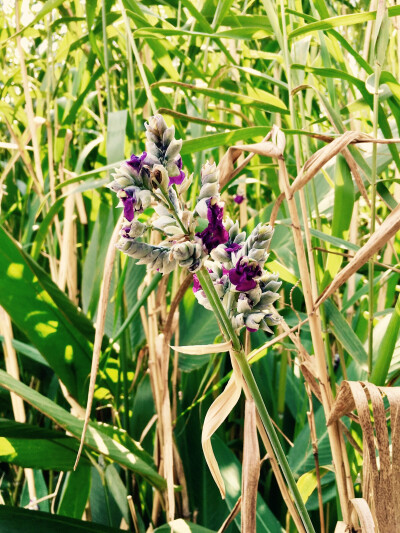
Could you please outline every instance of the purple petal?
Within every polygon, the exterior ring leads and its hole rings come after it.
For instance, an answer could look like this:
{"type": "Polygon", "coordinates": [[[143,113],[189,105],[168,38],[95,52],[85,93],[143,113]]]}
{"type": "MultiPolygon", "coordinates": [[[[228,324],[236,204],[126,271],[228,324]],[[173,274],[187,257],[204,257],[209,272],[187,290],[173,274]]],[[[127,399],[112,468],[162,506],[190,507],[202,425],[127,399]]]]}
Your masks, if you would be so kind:
{"type": "Polygon", "coordinates": [[[194,293],[202,289],[201,285],[196,274],[194,274],[193,277],[193,291],[194,293]]]}
{"type": "Polygon", "coordinates": [[[169,178],[169,182],[168,186],[170,186],[173,184],[180,185],[183,181],[185,178],[185,173],[181,170],[180,169],[180,174],[176,176],[170,176],[169,178]]]}
{"type": "Polygon", "coordinates": [[[206,229],[195,235],[202,239],[203,244],[207,249],[208,253],[209,253],[220,244],[225,244],[229,239],[229,235],[223,224],[222,217],[223,219],[223,207],[219,206],[218,203],[212,204],[210,200],[207,203],[208,207],[207,216],[209,223],[206,229]]]}
{"type": "Polygon", "coordinates": [[[236,243],[228,243],[228,245],[225,249],[225,251],[230,253],[234,253],[241,249],[242,247],[240,244],[236,243]]]}
{"type": "Polygon", "coordinates": [[[234,202],[238,204],[241,204],[244,200],[245,197],[241,195],[236,195],[234,198],[234,202]]]}
{"type": "Polygon", "coordinates": [[[130,160],[126,161],[127,164],[139,174],[141,170],[145,160],[147,156],[147,152],[142,152],[141,156],[137,156],[134,154],[132,154],[130,160]]]}
{"type": "Polygon", "coordinates": [[[260,266],[255,262],[250,262],[242,257],[236,265],[236,267],[229,270],[229,278],[231,283],[236,286],[236,290],[242,292],[246,292],[255,288],[257,285],[255,278],[261,275],[262,272],[260,266]]]}
{"type": "Polygon", "coordinates": [[[128,221],[132,221],[134,218],[134,204],[136,203],[132,197],[128,196],[126,198],[122,198],[122,202],[124,206],[124,216],[128,221]]]}

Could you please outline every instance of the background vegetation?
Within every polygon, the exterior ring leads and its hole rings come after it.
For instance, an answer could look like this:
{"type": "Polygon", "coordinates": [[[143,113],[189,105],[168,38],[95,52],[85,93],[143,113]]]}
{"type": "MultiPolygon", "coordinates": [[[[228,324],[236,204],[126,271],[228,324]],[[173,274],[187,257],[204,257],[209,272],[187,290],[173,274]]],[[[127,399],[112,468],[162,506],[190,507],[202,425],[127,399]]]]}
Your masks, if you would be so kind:
{"type": "MultiPolygon", "coordinates": [[[[240,402],[214,437],[213,444],[227,487],[226,501],[222,500],[205,463],[201,447],[202,420],[213,399],[222,391],[232,367],[225,354],[189,356],[171,351],[170,361],[160,358],[152,340],[169,323],[175,345],[209,344],[220,340],[215,317],[197,304],[189,284],[178,271],[163,281],[118,253],[115,258],[92,416],[79,468],[73,471],[87,396],[96,319],[107,250],[119,215],[112,194],[104,187],[117,163],[144,149],[144,121],[158,110],[183,140],[183,163],[198,183],[200,167],[207,158],[219,162],[229,145],[260,142],[275,123],[286,133],[285,160],[292,180],[308,158],[335,136],[353,130],[388,139],[399,136],[400,112],[399,5],[389,6],[387,27],[382,22],[383,4],[376,20],[377,2],[296,1],[166,0],[157,3],[128,0],[23,2],[3,4],[0,86],[1,98],[0,333],[4,357],[0,374],[0,428],[1,492],[0,523],[7,531],[115,531],[119,528],[170,530],[165,522],[180,518],[191,522],[192,531],[219,530],[240,497],[244,402],[240,402]],[[175,508],[164,499],[167,476],[175,485],[175,508]],[[178,317],[168,313],[177,294],[180,299],[178,317]],[[382,73],[379,64],[379,37],[384,44],[382,73]],[[23,508],[49,513],[28,513],[23,508]]],[[[322,292],[367,241],[379,225],[397,207],[400,160],[397,145],[356,144],[348,149],[358,171],[355,182],[344,159],[331,159],[304,188],[304,202],[297,202],[309,231],[318,293],[322,292]]],[[[343,378],[396,386],[399,376],[397,292],[399,241],[393,236],[369,265],[364,262],[320,308],[326,359],[333,395],[343,378]]],[[[332,531],[342,517],[323,407],[304,384],[298,347],[288,335],[275,342],[260,331],[251,335],[251,348],[258,351],[251,364],[270,414],[284,436],[281,441],[317,530],[332,531]]],[[[314,354],[287,202],[279,207],[268,269],[278,273],[283,282],[279,311],[309,354],[314,354]]],[[[267,222],[282,191],[275,160],[256,155],[224,189],[230,215],[250,231],[259,221],[267,222]],[[231,201],[237,193],[246,197],[240,206],[231,201]]],[[[258,488],[257,533],[295,531],[268,461],[263,460],[258,488]]],[[[343,418],[354,495],[361,496],[362,433],[357,421],[343,418]]],[[[240,515],[228,525],[230,532],[240,529],[240,515]]]]}

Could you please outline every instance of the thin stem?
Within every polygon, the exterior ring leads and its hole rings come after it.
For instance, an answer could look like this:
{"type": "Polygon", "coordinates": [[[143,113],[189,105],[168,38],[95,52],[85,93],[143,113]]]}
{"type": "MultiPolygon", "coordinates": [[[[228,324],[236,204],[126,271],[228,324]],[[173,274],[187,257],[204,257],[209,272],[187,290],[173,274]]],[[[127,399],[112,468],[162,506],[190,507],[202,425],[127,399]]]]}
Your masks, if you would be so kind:
{"type": "Polygon", "coordinates": [[[180,227],[185,235],[189,234],[187,230],[184,226],[174,206],[169,197],[167,192],[160,188],[160,190],[169,207],[172,214],[180,227]]]}
{"type": "Polygon", "coordinates": [[[197,272],[198,278],[203,290],[212,306],[226,340],[231,340],[233,348],[232,352],[236,359],[251,395],[255,403],[258,412],[266,431],[277,460],[291,492],[294,501],[307,533],[314,533],[315,531],[298,489],[289,465],[269,415],[239,339],[213,285],[211,278],[206,268],[204,267],[197,272]]]}
{"type": "Polygon", "coordinates": [[[107,46],[107,34],[106,30],[107,26],[106,21],[106,5],[105,0],[102,0],[102,19],[103,53],[105,69],[106,86],[107,100],[107,111],[108,113],[112,112],[112,103],[110,86],[109,75],[108,47],[107,46]]]}
{"type": "MultiPolygon", "coordinates": [[[[373,256],[369,262],[368,272],[369,288],[369,293],[368,306],[369,310],[368,325],[368,376],[371,375],[373,363],[373,331],[374,309],[374,258],[373,256]]],[[[371,238],[375,231],[376,209],[376,191],[377,169],[377,144],[373,142],[372,152],[371,175],[371,216],[370,236],[371,238]]],[[[381,70],[381,66],[377,61],[375,64],[374,94],[373,101],[373,137],[377,139],[378,129],[379,90],[379,85],[381,70]]]]}
{"type": "Polygon", "coordinates": [[[140,55],[135,42],[133,38],[132,32],[130,30],[130,23],[124,6],[122,0],[118,2],[124,21],[125,25],[127,29],[127,36],[137,63],[138,70],[143,83],[148,100],[153,114],[157,114],[157,109],[145,71],[141,60],[140,55]]]}

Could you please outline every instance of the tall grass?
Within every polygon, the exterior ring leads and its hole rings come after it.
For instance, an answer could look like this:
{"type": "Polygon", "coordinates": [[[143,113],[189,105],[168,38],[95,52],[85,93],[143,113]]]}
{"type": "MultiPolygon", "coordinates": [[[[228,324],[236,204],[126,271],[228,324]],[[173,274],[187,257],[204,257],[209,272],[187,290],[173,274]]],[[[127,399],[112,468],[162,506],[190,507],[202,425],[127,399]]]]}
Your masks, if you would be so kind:
{"type": "Polygon", "coordinates": [[[144,120],[159,111],[182,139],[183,166],[195,175],[189,201],[197,197],[201,165],[208,159],[221,162],[222,190],[229,214],[249,232],[260,222],[271,222],[276,227],[267,268],[283,280],[279,311],[284,319],[272,338],[259,331],[237,341],[244,346],[254,375],[315,530],[328,532],[373,523],[380,532],[400,529],[397,495],[399,334],[399,156],[397,140],[400,122],[399,47],[400,7],[382,2],[254,2],[167,0],[159,4],[126,0],[81,3],[49,0],[41,4],[27,2],[3,5],[1,95],[0,332],[4,361],[1,373],[0,458],[2,462],[0,523],[6,531],[68,531],[165,530],[169,528],[220,531],[296,532],[304,528],[280,469],[281,464],[249,401],[242,397],[213,436],[212,445],[227,493],[223,501],[205,462],[200,438],[206,413],[233,374],[229,353],[181,354],[179,346],[220,344],[223,340],[215,316],[198,305],[191,290],[191,277],[177,268],[168,278],[150,274],[113,248],[119,214],[111,193],[104,187],[117,163],[144,149],[144,120]],[[90,376],[97,381],[79,468],[73,470],[83,426],[90,376]],[[277,158],[267,156],[262,143],[276,125],[283,131],[287,143],[277,158]],[[246,197],[239,207],[233,200],[237,193],[246,197]],[[230,148],[240,144],[248,145],[242,152],[230,148]],[[92,354],[98,357],[91,375],[92,354]],[[22,508],[46,512],[26,514],[22,508]]]}

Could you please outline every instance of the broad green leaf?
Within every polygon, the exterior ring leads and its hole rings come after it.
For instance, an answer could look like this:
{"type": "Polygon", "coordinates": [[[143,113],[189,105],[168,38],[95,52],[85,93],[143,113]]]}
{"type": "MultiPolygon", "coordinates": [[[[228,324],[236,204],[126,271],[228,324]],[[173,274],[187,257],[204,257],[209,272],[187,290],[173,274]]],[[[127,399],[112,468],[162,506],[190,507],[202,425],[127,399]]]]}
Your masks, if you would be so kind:
{"type": "Polygon", "coordinates": [[[17,244],[4,229],[0,228],[0,302],[17,326],[40,352],[73,396],[82,402],[86,394],[84,385],[90,370],[91,349],[88,337],[94,336],[93,326],[83,314],[77,310],[69,299],[55,285],[44,271],[17,244]]]}
{"type": "MultiPolygon", "coordinates": [[[[334,203],[331,230],[333,236],[342,239],[346,239],[347,237],[353,213],[354,201],[354,187],[351,173],[346,161],[340,153],[336,158],[335,171],[335,178],[334,203]]],[[[329,246],[327,249],[334,253],[328,253],[328,257],[325,266],[325,271],[321,285],[322,290],[328,285],[337,274],[343,261],[343,256],[335,253],[335,249],[329,246]]]]}
{"type": "MultiPolygon", "coordinates": [[[[290,450],[288,454],[288,460],[290,468],[295,475],[299,477],[304,474],[315,468],[315,462],[311,442],[309,425],[305,424],[303,428],[295,440],[294,445],[290,450]]],[[[324,413],[321,405],[315,412],[315,423],[318,440],[318,456],[320,467],[327,466],[332,464],[332,459],[327,428],[324,413]]]]}
{"type": "Polygon", "coordinates": [[[89,497],[91,482],[91,469],[89,464],[82,463],[80,462],[76,470],[67,473],[64,483],[57,511],[57,515],[67,516],[72,518],[81,519],[89,497]]]}
{"type": "MultiPolygon", "coordinates": [[[[190,287],[186,293],[180,305],[180,331],[179,342],[181,346],[192,345],[203,345],[212,344],[216,338],[220,333],[214,314],[199,305],[190,287]]],[[[191,371],[201,367],[210,360],[211,355],[194,355],[179,354],[179,366],[182,371],[191,371]]]]}
{"type": "MultiPolygon", "coordinates": [[[[148,463],[152,463],[151,457],[147,464],[143,458],[147,455],[138,444],[137,448],[140,453],[140,457],[133,453],[119,442],[114,440],[99,429],[99,425],[90,423],[85,438],[85,445],[106,456],[123,466],[142,476],[155,486],[162,489],[165,485],[165,481],[148,463]]],[[[58,405],[36,391],[16,380],[4,371],[0,370],[0,386],[14,392],[51,419],[78,439],[81,437],[83,426],[83,421],[78,419],[58,405]]]]}
{"type": "MultiPolygon", "coordinates": [[[[27,344],[12,338],[12,345],[17,352],[22,354],[28,357],[36,362],[41,364],[47,367],[49,367],[48,363],[43,357],[37,349],[27,344]]],[[[4,337],[0,335],[0,342],[4,342],[4,337]]]]}
{"type": "Polygon", "coordinates": [[[41,533],[120,533],[122,530],[101,525],[59,516],[38,511],[34,511],[1,505],[0,508],[0,529],[8,533],[41,533]]]}
{"type": "MultiPolygon", "coordinates": [[[[0,419],[0,461],[11,463],[26,468],[49,470],[71,470],[74,464],[78,447],[77,441],[71,437],[66,436],[63,432],[54,431],[41,428],[27,424],[18,423],[10,420],[0,419]]],[[[88,464],[88,460],[84,457],[83,465],[88,464]]]]}
{"type": "MultiPolygon", "coordinates": [[[[241,493],[241,464],[234,454],[220,438],[215,436],[213,439],[213,447],[224,481],[226,489],[226,502],[229,512],[236,503],[241,493]]],[[[257,533],[283,533],[284,529],[258,493],[257,502],[257,509],[256,513],[257,533]]],[[[240,514],[235,519],[235,523],[240,529],[240,514]]]]}

